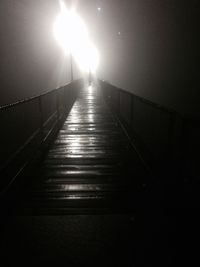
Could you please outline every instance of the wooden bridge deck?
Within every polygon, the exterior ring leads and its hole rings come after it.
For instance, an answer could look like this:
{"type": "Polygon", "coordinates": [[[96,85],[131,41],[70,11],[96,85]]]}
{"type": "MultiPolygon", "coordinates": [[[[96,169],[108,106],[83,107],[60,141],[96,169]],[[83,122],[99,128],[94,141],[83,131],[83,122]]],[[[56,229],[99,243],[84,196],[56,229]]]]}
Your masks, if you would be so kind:
{"type": "Polygon", "coordinates": [[[144,190],[147,183],[148,175],[136,152],[130,143],[128,138],[117,120],[113,115],[104,101],[98,88],[94,86],[90,86],[82,89],[67,118],[45,157],[33,171],[26,177],[24,186],[18,194],[20,197],[20,207],[24,210],[32,212],[53,213],[61,213],[79,211],[79,212],[93,209],[98,210],[123,210],[129,207],[133,208],[139,204],[141,193],[144,190]]]}

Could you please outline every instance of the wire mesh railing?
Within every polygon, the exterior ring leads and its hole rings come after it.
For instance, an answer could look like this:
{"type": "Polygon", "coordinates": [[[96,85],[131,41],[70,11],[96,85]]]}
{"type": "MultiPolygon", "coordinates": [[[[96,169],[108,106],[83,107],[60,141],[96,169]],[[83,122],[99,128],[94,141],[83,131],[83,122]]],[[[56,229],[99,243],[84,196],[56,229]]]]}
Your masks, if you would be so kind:
{"type": "Polygon", "coordinates": [[[195,176],[198,171],[197,162],[198,161],[196,156],[200,146],[200,118],[192,118],[182,115],[175,111],[147,100],[143,98],[114,86],[104,81],[100,81],[102,90],[104,97],[113,110],[113,111],[117,113],[120,119],[132,137],[138,144],[146,161],[155,169],[159,168],[163,171],[162,167],[167,167],[171,163],[179,165],[194,165],[188,168],[188,171],[191,175],[191,169],[193,169],[195,164],[195,176]]]}
{"type": "Polygon", "coordinates": [[[37,149],[48,140],[49,137],[55,132],[59,125],[66,116],[75,100],[75,99],[82,80],[78,80],[64,86],[33,97],[28,98],[11,104],[0,107],[0,123],[1,127],[0,136],[1,143],[0,154],[0,171],[1,175],[0,184],[0,188],[3,188],[12,182],[13,178],[27,163],[37,149]]]}

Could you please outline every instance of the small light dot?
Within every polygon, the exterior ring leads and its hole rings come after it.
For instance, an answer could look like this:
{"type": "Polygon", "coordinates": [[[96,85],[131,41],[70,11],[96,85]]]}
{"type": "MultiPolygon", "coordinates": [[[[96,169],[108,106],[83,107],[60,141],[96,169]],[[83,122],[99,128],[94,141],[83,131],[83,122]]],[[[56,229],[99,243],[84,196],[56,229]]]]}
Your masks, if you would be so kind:
{"type": "Polygon", "coordinates": [[[98,7],[97,10],[100,11],[101,11],[101,7],[98,7]]]}
{"type": "Polygon", "coordinates": [[[118,35],[121,35],[121,32],[119,30],[118,35]]]}

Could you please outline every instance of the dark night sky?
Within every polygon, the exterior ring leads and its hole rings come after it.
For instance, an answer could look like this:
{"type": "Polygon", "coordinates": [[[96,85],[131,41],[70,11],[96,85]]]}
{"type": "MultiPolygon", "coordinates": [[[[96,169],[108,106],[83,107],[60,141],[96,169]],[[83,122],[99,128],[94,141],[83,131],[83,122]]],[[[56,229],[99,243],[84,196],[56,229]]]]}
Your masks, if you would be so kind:
{"type": "MultiPolygon", "coordinates": [[[[76,5],[88,27],[92,38],[101,53],[101,63],[99,69],[99,77],[109,81],[113,84],[151,100],[182,112],[199,114],[198,71],[198,40],[199,2],[194,0],[187,1],[167,0],[110,0],[104,1],[82,0],[71,2],[76,5]],[[97,11],[97,7],[101,7],[101,11],[97,11]]],[[[68,65],[64,70],[65,75],[60,73],[64,63],[63,54],[52,36],[52,24],[59,9],[58,1],[52,0],[30,1],[22,0],[0,0],[0,80],[1,84],[0,99],[0,105],[20,98],[33,95],[48,89],[52,89],[69,80],[68,65]]],[[[65,1],[69,5],[70,1],[65,1]]]]}

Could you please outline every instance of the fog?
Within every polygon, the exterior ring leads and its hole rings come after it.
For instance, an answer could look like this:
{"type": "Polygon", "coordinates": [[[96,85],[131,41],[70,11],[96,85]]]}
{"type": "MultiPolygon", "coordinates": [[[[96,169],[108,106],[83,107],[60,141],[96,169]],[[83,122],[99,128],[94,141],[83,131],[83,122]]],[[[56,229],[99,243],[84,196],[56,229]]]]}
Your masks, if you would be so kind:
{"type": "Polygon", "coordinates": [[[99,75],[102,78],[119,87],[132,92],[138,95],[183,113],[187,113],[200,114],[199,104],[198,73],[198,61],[197,57],[199,44],[197,40],[198,36],[199,5],[198,1],[156,0],[139,0],[125,1],[114,0],[112,1],[101,1],[91,7],[91,1],[85,9],[86,18],[88,18],[88,24],[92,25],[93,35],[97,40],[102,56],[99,75]],[[102,8],[100,14],[95,14],[95,7],[99,4],[102,8]]]}
{"type": "MultiPolygon", "coordinates": [[[[121,1],[117,0],[101,1],[84,0],[80,1],[65,1],[68,6],[72,2],[86,23],[92,39],[98,48],[101,56],[98,76],[112,84],[155,102],[184,113],[199,114],[198,65],[197,53],[198,49],[198,19],[199,6],[198,1],[158,0],[127,0],[121,1]],[[101,7],[100,12],[97,7],[101,7]]],[[[1,0],[0,5],[0,79],[1,85],[0,104],[4,104],[54,88],[70,81],[69,64],[52,35],[52,26],[59,9],[58,1],[52,0],[33,1],[19,0],[1,0]]],[[[75,77],[81,77],[77,69],[75,77]]]]}
{"type": "MultiPolygon", "coordinates": [[[[58,1],[52,0],[35,1],[17,0],[1,0],[0,3],[0,64],[0,105],[7,104],[20,99],[36,95],[51,89],[56,88],[70,81],[70,73],[69,60],[65,56],[63,52],[57,43],[53,35],[53,24],[57,15],[60,11],[58,1]]],[[[75,77],[77,79],[78,72],[74,69],[75,77]]]]}

